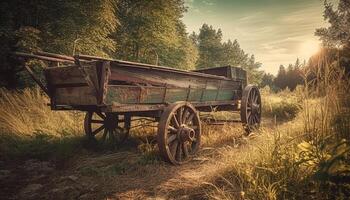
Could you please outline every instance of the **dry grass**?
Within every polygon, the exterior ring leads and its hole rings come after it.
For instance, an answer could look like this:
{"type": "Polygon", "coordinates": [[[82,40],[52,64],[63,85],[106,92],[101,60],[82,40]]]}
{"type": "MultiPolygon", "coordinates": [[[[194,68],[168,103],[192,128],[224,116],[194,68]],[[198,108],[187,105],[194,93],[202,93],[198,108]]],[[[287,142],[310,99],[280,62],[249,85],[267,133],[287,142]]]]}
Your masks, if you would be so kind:
{"type": "MultiPolygon", "coordinates": [[[[350,147],[349,138],[350,122],[346,117],[349,116],[350,110],[348,105],[350,82],[334,64],[328,64],[325,60],[326,64],[316,70],[317,79],[311,82],[305,81],[305,86],[294,93],[286,92],[272,96],[264,97],[265,107],[270,108],[269,112],[273,113],[273,104],[288,96],[288,101],[296,101],[301,107],[300,111],[294,120],[272,129],[261,130],[257,140],[245,146],[246,150],[238,153],[229,148],[221,152],[223,160],[226,165],[225,170],[221,173],[205,187],[204,191],[207,191],[207,198],[212,199],[347,199],[350,194],[350,186],[348,182],[350,178],[350,147]],[[316,81],[317,86],[313,85],[316,81]]],[[[309,77],[309,72],[305,72],[305,77],[309,77]]]]}
{"type": "MultiPolygon", "coordinates": [[[[4,133],[15,135],[19,138],[34,138],[33,142],[16,142],[16,151],[33,153],[37,156],[49,157],[60,151],[64,155],[72,155],[73,151],[79,150],[72,162],[62,174],[79,176],[79,181],[89,187],[98,186],[98,190],[90,196],[94,199],[110,198],[115,199],[143,199],[151,197],[167,199],[300,199],[334,199],[349,194],[345,184],[334,181],[334,177],[347,177],[349,142],[342,140],[349,135],[349,121],[342,116],[347,116],[348,110],[343,105],[347,102],[337,96],[341,88],[329,87],[326,95],[316,97],[306,87],[293,94],[288,91],[273,95],[262,92],[265,109],[265,116],[277,116],[275,109],[279,107],[278,113],[290,113],[290,104],[279,106],[284,100],[298,106],[298,112],[293,112],[295,116],[292,120],[274,124],[273,119],[264,120],[261,129],[248,137],[243,136],[243,130],[240,124],[227,124],[220,126],[203,125],[202,147],[197,157],[191,162],[182,166],[172,166],[159,159],[155,136],[156,128],[142,126],[132,131],[132,137],[128,144],[117,149],[99,152],[83,151],[77,140],[73,140],[63,135],[77,135],[81,133],[82,115],[71,112],[53,112],[46,106],[47,98],[40,93],[38,89],[17,92],[1,91],[0,110],[1,133],[0,142],[7,145],[11,143],[4,133]],[[60,139],[52,141],[52,137],[60,139]],[[345,166],[345,171],[341,168],[345,166]]],[[[230,119],[238,116],[225,113],[211,113],[215,119],[230,119]]],[[[54,177],[52,188],[60,184],[60,177],[54,177]]],[[[10,146],[7,152],[14,151],[10,146]]],[[[5,149],[2,144],[0,150],[5,149]]]]}
{"type": "Polygon", "coordinates": [[[51,111],[47,103],[49,102],[48,97],[41,93],[38,88],[33,88],[20,91],[9,91],[5,89],[0,89],[0,158],[15,160],[19,158],[33,158],[63,160],[70,156],[76,149],[80,147],[80,138],[82,135],[82,124],[83,114],[75,112],[59,112],[51,111]]]}
{"type": "Polygon", "coordinates": [[[49,101],[47,97],[41,93],[38,87],[34,89],[26,89],[22,91],[9,91],[5,89],[0,89],[1,96],[0,97],[0,130],[1,134],[8,133],[23,136],[31,136],[36,133],[43,133],[59,137],[69,135],[80,134],[82,131],[81,120],[82,122],[82,115],[75,112],[52,112],[47,104],[49,101]]]}

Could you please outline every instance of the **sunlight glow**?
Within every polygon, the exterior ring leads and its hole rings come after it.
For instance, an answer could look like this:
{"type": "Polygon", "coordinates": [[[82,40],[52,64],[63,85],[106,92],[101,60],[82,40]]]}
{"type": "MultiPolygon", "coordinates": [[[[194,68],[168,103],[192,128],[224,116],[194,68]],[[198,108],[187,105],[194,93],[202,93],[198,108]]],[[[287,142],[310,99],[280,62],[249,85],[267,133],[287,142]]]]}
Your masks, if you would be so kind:
{"type": "Polygon", "coordinates": [[[308,40],[301,44],[300,49],[300,53],[303,57],[308,58],[317,53],[320,49],[320,42],[316,40],[308,40]]]}

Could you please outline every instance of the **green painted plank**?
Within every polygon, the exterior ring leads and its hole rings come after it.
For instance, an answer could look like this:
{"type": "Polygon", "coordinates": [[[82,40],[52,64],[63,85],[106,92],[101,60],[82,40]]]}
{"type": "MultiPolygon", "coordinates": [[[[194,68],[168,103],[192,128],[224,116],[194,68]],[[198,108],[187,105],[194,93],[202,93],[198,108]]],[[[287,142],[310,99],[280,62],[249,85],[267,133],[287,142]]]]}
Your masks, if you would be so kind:
{"type": "Polygon", "coordinates": [[[137,103],[146,104],[171,103],[179,101],[199,102],[212,101],[228,101],[234,99],[234,92],[229,89],[218,90],[214,89],[207,89],[171,88],[167,88],[165,93],[165,87],[149,87],[127,86],[108,86],[106,100],[107,105],[113,103],[128,104],[139,104],[137,103]]]}

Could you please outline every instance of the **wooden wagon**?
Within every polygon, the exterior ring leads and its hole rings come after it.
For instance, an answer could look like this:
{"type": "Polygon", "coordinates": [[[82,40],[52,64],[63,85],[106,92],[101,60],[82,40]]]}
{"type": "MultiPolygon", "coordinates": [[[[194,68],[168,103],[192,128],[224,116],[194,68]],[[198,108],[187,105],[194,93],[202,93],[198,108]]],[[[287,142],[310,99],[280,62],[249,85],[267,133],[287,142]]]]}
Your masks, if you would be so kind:
{"type": "Polygon", "coordinates": [[[261,116],[261,99],[258,87],[247,84],[246,72],[242,68],[228,66],[191,71],[187,71],[165,67],[82,55],[73,57],[41,52],[36,54],[14,53],[19,57],[26,59],[31,58],[44,60],[50,62],[49,66],[43,70],[45,75],[46,83],[42,83],[31,71],[29,67],[25,66],[35,80],[50,98],[50,105],[52,110],[74,110],[87,111],[84,124],[85,132],[88,138],[102,142],[111,141],[118,143],[125,141],[128,136],[132,119],[136,117],[146,117],[153,118],[158,124],[158,130],[157,137],[160,154],[166,160],[174,164],[181,164],[189,160],[199,149],[201,137],[201,120],[197,111],[225,111],[240,112],[242,123],[248,131],[260,124],[261,116]]]}

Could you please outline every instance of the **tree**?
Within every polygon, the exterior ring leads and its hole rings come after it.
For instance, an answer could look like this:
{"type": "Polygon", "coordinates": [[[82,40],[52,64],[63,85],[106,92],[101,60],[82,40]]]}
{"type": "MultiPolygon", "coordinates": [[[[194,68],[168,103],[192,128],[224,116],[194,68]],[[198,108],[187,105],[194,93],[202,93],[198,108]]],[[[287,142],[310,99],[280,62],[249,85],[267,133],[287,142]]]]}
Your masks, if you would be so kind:
{"type": "Polygon", "coordinates": [[[199,59],[197,60],[196,67],[197,69],[213,67],[218,67],[222,61],[222,42],[221,44],[222,38],[222,32],[220,29],[216,30],[211,26],[207,24],[203,24],[199,31],[199,33],[197,39],[198,43],[199,59]]]}
{"type": "Polygon", "coordinates": [[[221,56],[222,60],[221,61],[222,65],[240,66],[241,65],[247,61],[248,57],[248,55],[241,49],[239,44],[237,40],[235,40],[232,42],[231,40],[227,40],[229,41],[223,43],[222,48],[222,53],[223,55],[221,56]]]}
{"type": "Polygon", "coordinates": [[[350,43],[350,0],[339,0],[338,9],[334,11],[333,4],[326,0],[324,4],[325,5],[324,16],[325,20],[329,21],[330,26],[327,28],[321,28],[317,29],[315,34],[321,38],[321,39],[327,47],[334,47],[345,46],[349,47],[350,43]]]}
{"type": "Polygon", "coordinates": [[[303,84],[303,77],[301,76],[300,69],[302,66],[299,59],[298,58],[293,66],[293,64],[289,64],[286,71],[285,67],[282,65],[281,64],[277,75],[277,76],[274,80],[274,85],[279,89],[286,89],[287,87],[291,90],[293,91],[296,87],[298,85],[303,84]]]}
{"type": "Polygon", "coordinates": [[[337,55],[335,59],[329,61],[339,63],[336,65],[343,67],[346,73],[350,74],[350,0],[340,0],[337,9],[335,10],[332,3],[331,3],[326,0],[324,3],[325,7],[324,14],[324,19],[329,22],[330,26],[326,28],[322,28],[316,29],[315,35],[320,37],[326,49],[333,55],[332,51],[337,51],[337,55]]]}
{"type": "Polygon", "coordinates": [[[72,54],[74,45],[77,53],[90,54],[102,56],[109,56],[111,52],[115,51],[115,42],[108,36],[116,30],[117,22],[114,14],[115,10],[115,4],[114,0],[88,0],[83,2],[79,0],[65,0],[55,1],[43,0],[39,1],[33,0],[24,1],[18,0],[5,0],[0,3],[1,26],[0,35],[1,40],[7,42],[0,47],[0,64],[1,80],[5,80],[2,85],[13,88],[21,85],[21,78],[18,73],[22,69],[9,57],[10,51],[22,51],[31,52],[41,50],[65,54],[72,54]]]}
{"type": "Polygon", "coordinates": [[[241,67],[247,71],[248,75],[248,79],[250,83],[259,84],[263,75],[263,71],[258,71],[262,64],[255,61],[254,55],[248,55],[241,49],[239,44],[237,40],[232,41],[230,39],[226,42],[222,43],[222,31],[219,29],[217,30],[207,24],[203,24],[199,31],[198,36],[194,32],[191,36],[192,40],[195,41],[198,47],[199,54],[199,58],[196,64],[196,68],[200,69],[201,68],[217,67],[222,66],[232,66],[241,67]]]}
{"type": "Polygon", "coordinates": [[[275,87],[274,82],[275,76],[269,73],[264,73],[262,77],[261,83],[259,85],[260,88],[265,88],[263,87],[269,86],[274,92],[276,89],[276,85],[275,87]]]}
{"type": "Polygon", "coordinates": [[[118,50],[115,56],[120,59],[147,63],[164,65],[178,68],[187,69],[193,68],[197,55],[196,51],[186,32],[185,26],[181,20],[183,14],[186,10],[184,6],[184,1],[170,0],[153,0],[149,1],[135,0],[127,0],[123,1],[119,1],[117,14],[120,21],[120,27],[114,35],[118,45],[118,50]]]}
{"type": "Polygon", "coordinates": [[[274,85],[276,85],[279,89],[283,89],[286,88],[287,85],[285,81],[286,79],[286,70],[284,66],[282,65],[280,65],[279,70],[277,76],[274,81],[274,85]]]}
{"type": "Polygon", "coordinates": [[[260,69],[262,64],[260,62],[256,62],[255,60],[255,56],[253,55],[251,55],[245,62],[241,64],[243,69],[244,69],[247,71],[248,75],[248,79],[249,83],[260,84],[262,76],[263,76],[263,72],[258,70],[260,69]]]}

